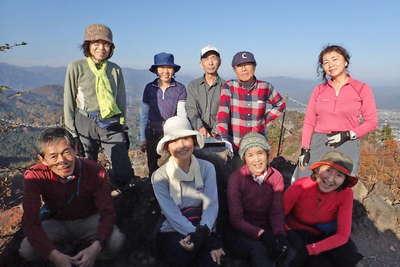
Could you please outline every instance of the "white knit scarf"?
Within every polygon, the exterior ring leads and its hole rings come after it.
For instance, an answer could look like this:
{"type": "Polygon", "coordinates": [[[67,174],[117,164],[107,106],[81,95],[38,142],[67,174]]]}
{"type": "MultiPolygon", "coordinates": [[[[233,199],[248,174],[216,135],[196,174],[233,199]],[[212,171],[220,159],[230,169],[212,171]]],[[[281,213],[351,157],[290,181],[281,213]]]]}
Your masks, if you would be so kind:
{"type": "Polygon", "coordinates": [[[170,157],[166,165],[166,170],[167,176],[169,180],[169,189],[170,195],[176,204],[179,205],[182,203],[182,193],[180,181],[195,181],[195,188],[198,189],[203,187],[203,179],[201,175],[200,168],[198,161],[195,156],[192,155],[191,162],[188,173],[184,172],[177,164],[173,157],[170,157]]]}

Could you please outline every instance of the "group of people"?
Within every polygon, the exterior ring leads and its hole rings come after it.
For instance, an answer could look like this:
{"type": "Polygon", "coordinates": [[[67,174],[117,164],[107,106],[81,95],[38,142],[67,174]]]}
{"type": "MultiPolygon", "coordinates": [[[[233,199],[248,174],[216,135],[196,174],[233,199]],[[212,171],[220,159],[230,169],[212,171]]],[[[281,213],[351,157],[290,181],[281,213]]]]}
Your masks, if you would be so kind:
{"type": "MultiPolygon", "coordinates": [[[[211,45],[200,50],[200,65],[204,71],[204,75],[185,86],[173,77],[182,68],[174,62],[174,55],[167,53],[160,53],[154,56],[154,64],[148,69],[158,77],[144,88],[140,119],[140,148],[146,151],[152,186],[163,216],[156,239],[160,258],[171,266],[217,266],[222,264],[223,256],[228,252],[248,260],[251,266],[273,266],[276,262],[286,266],[355,266],[362,257],[350,239],[353,197],[352,188],[358,181],[356,175],[359,159],[359,138],[376,128],[377,118],[374,96],[369,86],[352,78],[348,71],[350,56],[342,46],[330,45],[321,51],[317,62],[324,82],[315,88],[310,98],[305,115],[298,166],[293,175],[293,183],[286,191],[281,173],[269,165],[271,148],[268,142],[267,125],[286,109],[285,101],[270,83],[256,79],[255,72],[257,63],[253,54],[247,51],[238,52],[232,59],[232,67],[237,79],[225,81],[217,74],[222,59],[219,50],[211,45]],[[226,193],[229,222],[217,228],[222,192],[214,164],[195,156],[210,138],[224,143],[231,152],[225,175],[229,176],[226,193]],[[167,159],[164,164],[158,164],[158,158],[165,155],[167,159]]],[[[97,259],[110,257],[122,247],[125,237],[115,224],[115,213],[111,196],[111,185],[122,189],[133,180],[134,174],[128,155],[129,141],[126,123],[126,94],[121,68],[108,60],[112,55],[115,47],[111,30],[106,25],[94,24],[86,28],[82,48],[85,59],[68,64],[64,92],[64,108],[65,128],[52,128],[44,131],[38,141],[38,163],[25,172],[23,228],[26,236],[20,247],[20,255],[27,260],[47,259],[57,266],[92,266],[97,259]],[[111,162],[110,170],[106,171],[96,161],[101,146],[111,162]]]]}

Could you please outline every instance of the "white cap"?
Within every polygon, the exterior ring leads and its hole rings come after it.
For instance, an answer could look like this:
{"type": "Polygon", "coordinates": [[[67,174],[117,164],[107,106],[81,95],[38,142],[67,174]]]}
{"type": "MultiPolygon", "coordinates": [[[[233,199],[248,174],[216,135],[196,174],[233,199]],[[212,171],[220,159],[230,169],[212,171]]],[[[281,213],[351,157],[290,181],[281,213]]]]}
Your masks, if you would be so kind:
{"type": "Polygon", "coordinates": [[[218,49],[216,47],[209,45],[207,45],[207,46],[201,49],[201,58],[207,53],[211,51],[213,51],[217,53],[219,57],[219,54],[220,56],[218,49]]]}

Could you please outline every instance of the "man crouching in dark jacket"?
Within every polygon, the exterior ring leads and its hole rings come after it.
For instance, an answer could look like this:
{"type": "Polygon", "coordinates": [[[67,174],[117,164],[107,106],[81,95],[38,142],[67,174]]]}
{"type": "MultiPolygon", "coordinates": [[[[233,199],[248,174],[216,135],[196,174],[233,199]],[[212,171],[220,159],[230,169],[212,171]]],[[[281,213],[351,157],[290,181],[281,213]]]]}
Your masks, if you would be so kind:
{"type": "Polygon", "coordinates": [[[33,166],[24,173],[24,193],[23,206],[24,210],[22,225],[26,238],[22,241],[19,251],[20,255],[28,261],[47,259],[58,267],[81,266],[93,266],[97,258],[101,255],[113,256],[122,246],[125,237],[114,224],[115,220],[115,213],[110,192],[110,184],[106,170],[94,161],[77,157],[73,138],[69,132],[62,128],[51,128],[45,130],[41,135],[38,142],[39,153],[38,157],[40,163],[33,166]]]}

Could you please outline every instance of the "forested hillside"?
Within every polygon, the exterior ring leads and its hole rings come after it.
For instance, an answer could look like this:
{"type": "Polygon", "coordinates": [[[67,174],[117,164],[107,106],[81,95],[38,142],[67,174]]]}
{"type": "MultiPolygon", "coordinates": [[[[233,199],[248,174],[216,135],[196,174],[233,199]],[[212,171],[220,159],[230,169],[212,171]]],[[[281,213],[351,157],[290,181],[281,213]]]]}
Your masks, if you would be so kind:
{"type": "MultiPolygon", "coordinates": [[[[0,129],[0,166],[6,166],[10,164],[20,164],[31,159],[35,156],[34,149],[35,140],[43,127],[51,125],[62,125],[63,109],[63,87],[56,85],[47,85],[28,90],[21,93],[11,90],[7,90],[3,93],[0,93],[0,118],[4,120],[23,125],[20,127],[12,127],[12,130],[5,131],[0,129]]],[[[127,106],[129,132],[132,148],[137,147],[139,140],[138,134],[139,104],[138,100],[132,100],[127,106]]],[[[13,126],[11,122],[9,126],[13,126]]]]}
{"type": "MultiPolygon", "coordinates": [[[[46,127],[53,125],[62,125],[63,103],[63,88],[59,85],[47,85],[20,91],[6,90],[0,93],[0,266],[24,266],[17,254],[17,249],[22,237],[20,226],[22,211],[19,207],[23,196],[22,175],[26,167],[34,163],[36,158],[34,144],[40,132],[46,127]]],[[[356,242],[365,257],[358,267],[374,266],[372,267],[396,266],[400,260],[400,145],[394,138],[389,124],[362,139],[360,170],[360,181],[354,191],[355,192],[353,233],[352,237],[356,242]]],[[[128,237],[126,247],[114,264],[117,267],[134,266],[153,267],[157,266],[149,251],[146,236],[154,223],[154,211],[157,205],[152,193],[151,185],[147,176],[145,155],[137,149],[139,142],[139,114],[140,100],[136,98],[128,102],[128,121],[131,150],[129,154],[137,175],[145,178],[138,180],[134,188],[115,200],[116,207],[121,210],[118,217],[118,224],[128,237]]],[[[279,154],[295,163],[298,156],[304,113],[290,110],[285,113],[285,120],[282,127],[283,115],[269,127],[269,140],[272,146],[271,160],[279,154]]],[[[229,258],[225,266],[245,266],[235,263],[229,258]]],[[[105,156],[100,156],[100,160],[103,165],[108,166],[105,156]]]]}

